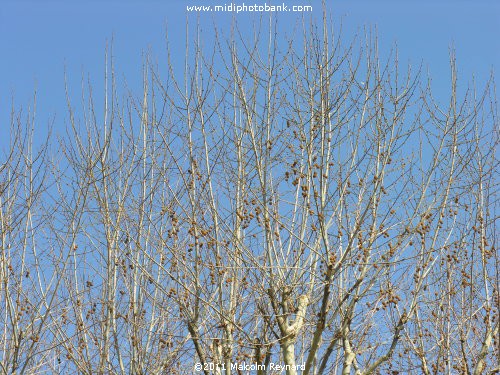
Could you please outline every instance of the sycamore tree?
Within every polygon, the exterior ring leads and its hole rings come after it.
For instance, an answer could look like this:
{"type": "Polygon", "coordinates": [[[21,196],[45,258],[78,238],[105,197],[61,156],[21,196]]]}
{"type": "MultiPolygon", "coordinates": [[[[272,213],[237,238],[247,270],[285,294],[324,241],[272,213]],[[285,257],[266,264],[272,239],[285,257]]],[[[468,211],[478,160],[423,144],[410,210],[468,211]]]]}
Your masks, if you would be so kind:
{"type": "Polygon", "coordinates": [[[346,44],[325,18],[321,29],[306,24],[290,38],[283,38],[275,22],[256,31],[253,40],[239,36],[237,25],[228,37],[217,31],[216,43],[205,46],[199,28],[186,45],[184,66],[180,69],[169,58],[166,72],[146,59],[142,94],[120,94],[111,58],[106,62],[104,105],[95,103],[90,85],[77,105],[68,87],[68,120],[62,133],[50,135],[40,148],[33,148],[34,112],[12,111],[10,148],[2,155],[0,195],[0,297],[1,301],[0,370],[3,374],[69,373],[88,374],[191,374],[198,362],[204,374],[329,374],[491,374],[499,371],[499,264],[495,231],[498,157],[494,154],[499,135],[494,81],[468,84],[459,80],[453,53],[450,60],[450,86],[445,100],[435,98],[429,79],[418,69],[400,65],[396,50],[387,58],[379,58],[378,41],[370,34],[346,44]]]}

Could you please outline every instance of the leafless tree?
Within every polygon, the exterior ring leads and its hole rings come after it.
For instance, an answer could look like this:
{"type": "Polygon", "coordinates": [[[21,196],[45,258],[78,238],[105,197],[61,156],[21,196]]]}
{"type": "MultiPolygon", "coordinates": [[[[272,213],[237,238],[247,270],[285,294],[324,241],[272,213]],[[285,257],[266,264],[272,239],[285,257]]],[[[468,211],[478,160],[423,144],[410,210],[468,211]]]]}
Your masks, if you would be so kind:
{"type": "Polygon", "coordinates": [[[286,374],[478,374],[499,372],[499,261],[496,249],[497,107],[493,78],[482,87],[459,85],[453,53],[450,60],[451,84],[446,101],[435,98],[429,82],[420,70],[401,66],[396,50],[386,59],[379,57],[378,40],[371,34],[345,45],[325,17],[319,30],[311,23],[285,41],[274,21],[256,30],[252,41],[241,35],[236,24],[228,37],[216,30],[216,44],[207,48],[197,27],[193,39],[187,38],[183,71],[169,58],[167,72],[145,59],[142,96],[119,96],[112,59],[106,58],[104,105],[97,105],[90,83],[82,88],[81,106],[75,106],[69,89],[66,134],[49,138],[38,153],[33,152],[33,120],[22,121],[21,114],[12,116],[12,143],[1,169],[0,206],[1,223],[2,373],[22,374],[43,372],[94,374],[191,374],[195,363],[205,364],[201,374],[246,374],[243,364],[253,365],[257,375],[282,373],[274,364],[284,364],[286,374]]]}

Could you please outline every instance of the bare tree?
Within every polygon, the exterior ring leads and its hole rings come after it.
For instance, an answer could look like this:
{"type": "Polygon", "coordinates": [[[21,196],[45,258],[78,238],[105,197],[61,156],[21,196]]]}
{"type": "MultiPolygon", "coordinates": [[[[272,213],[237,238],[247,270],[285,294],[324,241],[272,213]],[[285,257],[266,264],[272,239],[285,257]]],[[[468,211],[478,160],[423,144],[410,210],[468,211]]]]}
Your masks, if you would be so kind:
{"type": "Polygon", "coordinates": [[[42,271],[52,254],[45,252],[41,229],[46,221],[46,215],[40,211],[42,200],[45,195],[49,183],[47,179],[49,172],[46,168],[48,160],[48,142],[35,142],[36,93],[32,105],[26,112],[11,110],[10,138],[6,133],[10,148],[1,163],[0,172],[0,307],[2,330],[0,337],[0,372],[7,374],[22,372],[29,368],[35,371],[47,364],[50,360],[51,336],[48,328],[51,324],[48,314],[55,307],[52,296],[57,290],[57,277],[51,277],[42,271]]]}
{"type": "Polygon", "coordinates": [[[342,36],[334,34],[325,16],[321,31],[311,23],[285,41],[279,41],[276,22],[257,29],[253,41],[242,37],[236,25],[227,38],[216,30],[216,44],[208,51],[197,27],[194,40],[187,40],[183,76],[170,59],[166,78],[150,60],[144,62],[143,92],[140,98],[119,96],[112,61],[106,60],[104,106],[96,105],[90,85],[83,88],[82,106],[75,108],[68,89],[69,120],[65,134],[48,140],[35,164],[28,131],[13,117],[16,133],[2,172],[1,208],[2,222],[2,372],[11,373],[57,372],[91,374],[193,373],[194,363],[202,363],[202,374],[240,374],[250,369],[258,374],[308,374],[453,373],[476,374],[498,372],[499,265],[495,242],[497,110],[493,78],[481,91],[474,86],[460,90],[453,53],[448,104],[436,99],[421,71],[399,65],[397,50],[387,59],[379,58],[378,40],[369,34],[344,46],[342,36]],[[56,144],[56,154],[46,151],[56,144]]]}

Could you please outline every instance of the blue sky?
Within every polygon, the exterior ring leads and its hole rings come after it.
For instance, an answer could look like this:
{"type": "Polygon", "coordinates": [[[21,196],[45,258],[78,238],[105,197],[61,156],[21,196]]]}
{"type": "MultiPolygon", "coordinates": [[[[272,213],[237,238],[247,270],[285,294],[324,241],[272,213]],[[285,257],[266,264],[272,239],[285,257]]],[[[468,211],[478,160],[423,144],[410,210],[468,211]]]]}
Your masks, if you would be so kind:
{"type": "MultiPolygon", "coordinates": [[[[33,90],[37,88],[37,127],[42,131],[53,121],[56,130],[63,129],[67,114],[64,90],[64,69],[67,74],[73,101],[79,103],[82,76],[89,78],[97,91],[102,87],[104,71],[104,51],[107,40],[113,39],[116,74],[119,79],[125,79],[133,90],[139,87],[144,52],[150,51],[160,64],[165,56],[165,32],[168,26],[170,43],[179,50],[179,59],[183,59],[186,16],[194,24],[197,14],[187,14],[186,5],[225,5],[232,1],[185,0],[145,1],[17,1],[1,0],[0,8],[0,146],[8,135],[10,110],[13,98],[16,108],[27,108],[33,96],[33,90]]],[[[448,59],[450,45],[456,48],[459,73],[464,86],[474,73],[479,81],[484,81],[493,69],[498,72],[500,65],[500,2],[481,0],[425,1],[329,0],[327,7],[337,25],[342,21],[346,41],[365,26],[377,26],[381,51],[388,51],[397,42],[401,63],[410,62],[417,66],[422,62],[432,77],[434,88],[445,93],[449,83],[448,59]]],[[[222,30],[229,28],[231,17],[226,14],[204,13],[200,15],[208,42],[212,23],[222,30]]],[[[281,31],[286,32],[300,20],[301,13],[289,13],[278,14],[281,31]]],[[[321,17],[321,1],[285,0],[286,5],[314,5],[313,17],[321,17]]],[[[249,30],[256,15],[241,13],[236,16],[241,27],[249,30]]],[[[254,0],[245,4],[264,4],[265,0],[254,0]]],[[[235,5],[245,1],[234,0],[235,5]]]]}

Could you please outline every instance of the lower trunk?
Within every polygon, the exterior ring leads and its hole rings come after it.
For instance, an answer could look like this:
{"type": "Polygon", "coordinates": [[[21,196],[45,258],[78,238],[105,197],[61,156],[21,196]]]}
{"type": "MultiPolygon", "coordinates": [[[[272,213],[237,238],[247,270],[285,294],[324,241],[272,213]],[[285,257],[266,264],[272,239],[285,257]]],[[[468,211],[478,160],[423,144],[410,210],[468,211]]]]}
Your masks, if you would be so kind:
{"type": "Polygon", "coordinates": [[[286,365],[286,375],[297,375],[296,367],[295,354],[294,344],[294,340],[288,340],[284,342],[283,341],[282,348],[284,364],[286,365]]]}

